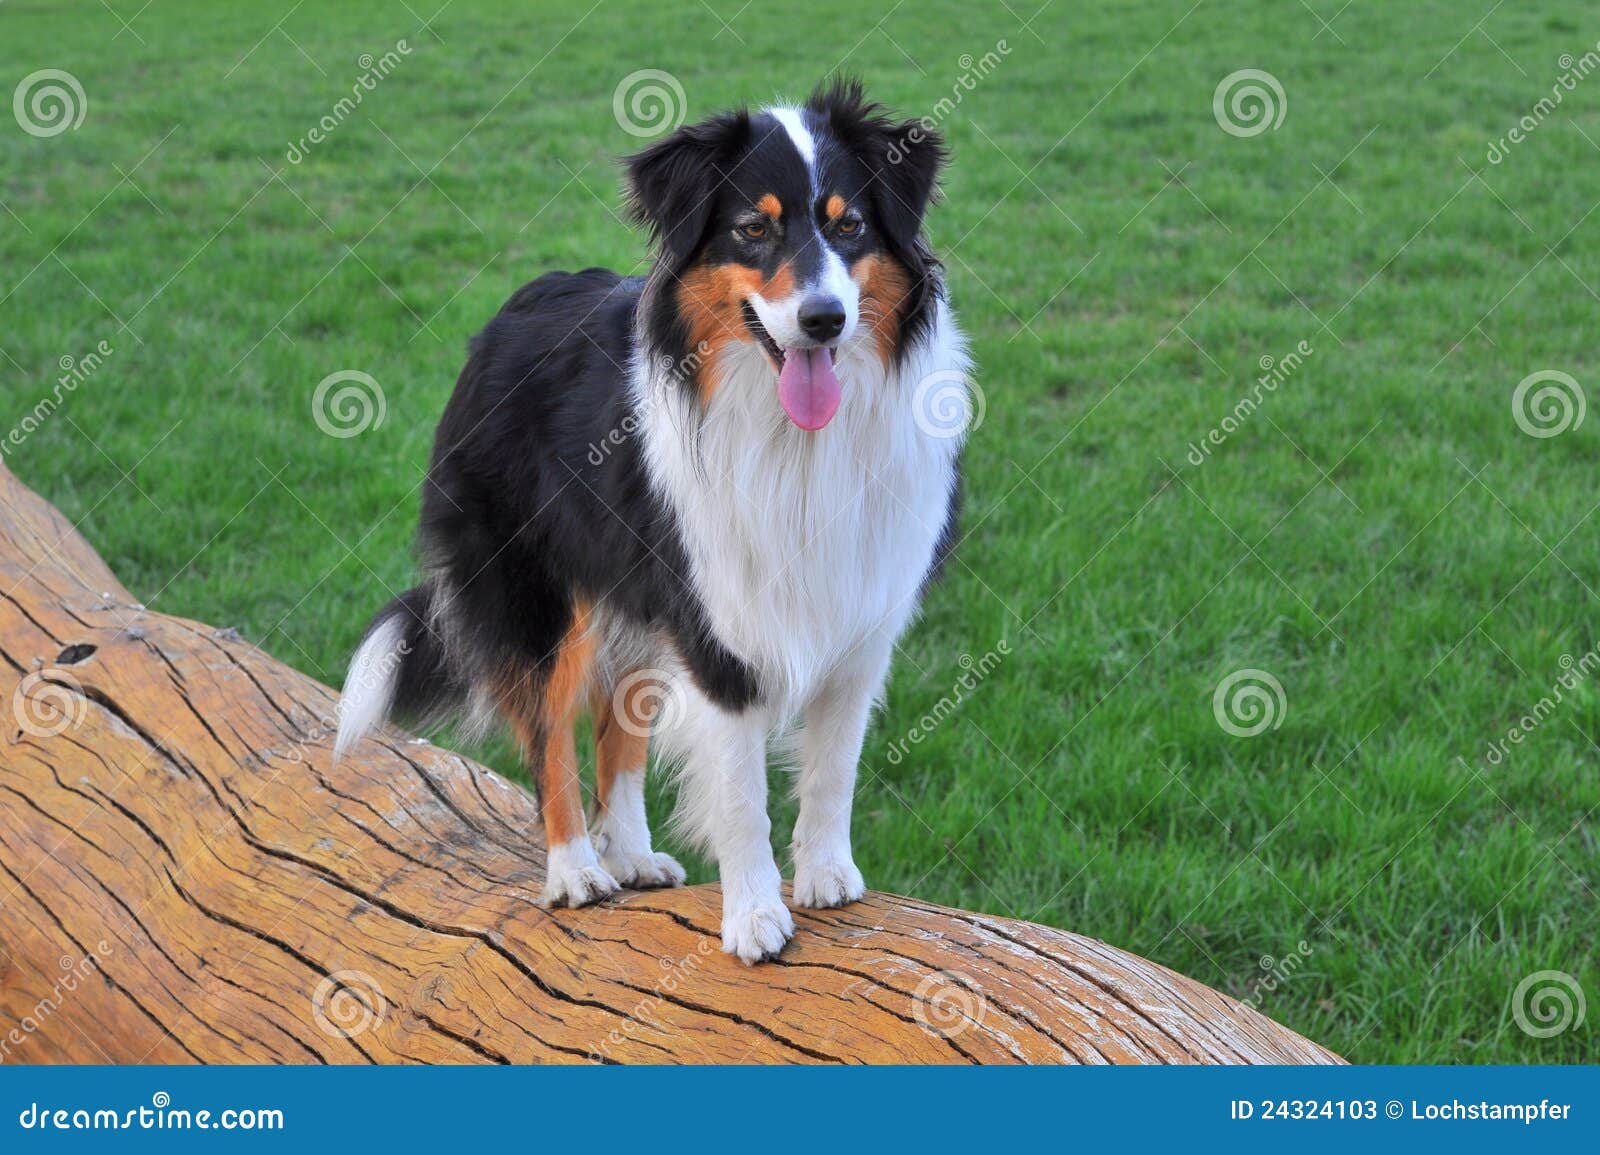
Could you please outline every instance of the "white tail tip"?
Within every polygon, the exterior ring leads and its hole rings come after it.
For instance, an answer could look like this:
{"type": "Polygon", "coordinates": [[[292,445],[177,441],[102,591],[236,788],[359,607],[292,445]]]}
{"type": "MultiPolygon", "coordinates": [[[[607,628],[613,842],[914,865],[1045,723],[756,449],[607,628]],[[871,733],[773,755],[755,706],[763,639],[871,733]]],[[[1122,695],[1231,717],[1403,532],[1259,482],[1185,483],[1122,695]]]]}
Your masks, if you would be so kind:
{"type": "Polygon", "coordinates": [[[390,616],[379,622],[359,647],[351,661],[338,708],[339,722],[333,755],[336,762],[364,736],[386,718],[392,705],[400,674],[400,666],[407,648],[403,622],[399,616],[390,616]]]}

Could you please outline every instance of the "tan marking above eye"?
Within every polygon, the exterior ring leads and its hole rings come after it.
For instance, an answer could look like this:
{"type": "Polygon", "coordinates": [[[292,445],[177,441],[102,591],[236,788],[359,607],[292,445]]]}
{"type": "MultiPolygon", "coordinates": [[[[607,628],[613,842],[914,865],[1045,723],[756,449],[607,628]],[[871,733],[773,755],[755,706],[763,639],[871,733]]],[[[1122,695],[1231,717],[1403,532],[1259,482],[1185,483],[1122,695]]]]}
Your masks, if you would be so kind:
{"type": "Polygon", "coordinates": [[[830,221],[836,220],[846,212],[848,206],[844,198],[837,194],[832,194],[824,205],[826,218],[830,221]]]}
{"type": "Polygon", "coordinates": [[[781,203],[773,193],[766,193],[756,203],[756,209],[774,220],[780,219],[783,211],[781,203]]]}

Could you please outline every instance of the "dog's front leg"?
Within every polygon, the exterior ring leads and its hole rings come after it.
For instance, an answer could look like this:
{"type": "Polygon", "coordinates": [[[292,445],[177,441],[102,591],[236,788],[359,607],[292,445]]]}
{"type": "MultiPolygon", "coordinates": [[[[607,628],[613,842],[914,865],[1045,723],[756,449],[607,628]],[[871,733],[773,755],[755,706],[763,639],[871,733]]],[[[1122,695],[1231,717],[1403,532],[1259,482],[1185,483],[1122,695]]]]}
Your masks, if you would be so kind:
{"type": "Polygon", "coordinates": [[[801,768],[798,785],[800,807],[792,845],[795,867],[793,892],[796,905],[811,908],[835,907],[861,899],[865,891],[864,879],[854,863],[851,848],[851,815],[857,768],[872,706],[886,676],[892,647],[887,641],[874,640],[829,679],[805,711],[801,768]]]}
{"type": "Polygon", "coordinates": [[[770,820],[767,811],[766,758],[767,718],[758,708],[736,713],[713,708],[704,730],[705,743],[701,753],[711,771],[703,785],[713,793],[709,832],[718,863],[723,894],[722,949],[750,964],[775,956],[794,933],[794,922],[781,897],[781,878],[772,850],[770,820]]]}

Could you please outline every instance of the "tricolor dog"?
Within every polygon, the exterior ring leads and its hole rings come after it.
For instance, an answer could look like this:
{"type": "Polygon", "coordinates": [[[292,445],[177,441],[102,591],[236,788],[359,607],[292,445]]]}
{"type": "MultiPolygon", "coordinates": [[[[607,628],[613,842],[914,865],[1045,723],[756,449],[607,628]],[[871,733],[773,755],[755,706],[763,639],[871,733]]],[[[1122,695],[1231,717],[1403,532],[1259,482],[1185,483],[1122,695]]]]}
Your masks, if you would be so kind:
{"type": "Polygon", "coordinates": [[[647,749],[680,771],[678,820],[688,840],[716,857],[723,889],[722,948],[750,964],[777,954],[793,934],[766,812],[768,741],[795,751],[799,809],[793,840],[793,903],[828,908],[859,900],[866,888],[851,851],[851,805],[864,735],[895,646],[954,540],[969,357],[922,227],[945,155],[939,138],[913,121],[894,122],[853,83],[833,83],[799,106],[736,111],[679,129],[626,161],[631,207],[655,245],[649,275],[629,278],[604,269],[547,274],[518,290],[476,339],[441,422],[422,500],[420,543],[426,578],[377,614],[350,665],[336,747],[342,752],[390,714],[418,725],[503,720],[515,734],[541,801],[548,851],[547,904],[584,906],[623,888],[680,885],[685,871],[653,845],[644,807],[647,749]],[[592,716],[597,750],[593,815],[586,821],[574,733],[583,713],[592,716]],[[928,382],[940,385],[939,420],[927,419],[928,382]]]}

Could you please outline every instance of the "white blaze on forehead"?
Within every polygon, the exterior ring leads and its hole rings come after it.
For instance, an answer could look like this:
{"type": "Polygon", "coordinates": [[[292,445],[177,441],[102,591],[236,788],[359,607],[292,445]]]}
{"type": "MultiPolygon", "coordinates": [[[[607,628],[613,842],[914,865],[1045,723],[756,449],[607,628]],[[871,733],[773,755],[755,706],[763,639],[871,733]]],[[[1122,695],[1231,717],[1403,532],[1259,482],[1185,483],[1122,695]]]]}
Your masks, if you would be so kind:
{"type": "Polygon", "coordinates": [[[808,166],[814,168],[816,156],[815,142],[810,131],[806,128],[799,110],[785,107],[769,109],[770,113],[784,128],[808,166]]]}
{"type": "MultiPolygon", "coordinates": [[[[757,292],[747,298],[763,327],[781,348],[810,343],[799,323],[798,313],[802,300],[820,290],[838,299],[845,311],[846,319],[839,344],[849,340],[856,332],[860,314],[860,291],[840,256],[826,241],[821,241],[823,258],[813,280],[796,285],[794,291],[784,298],[769,300],[757,292]]],[[[807,167],[812,200],[819,196],[815,137],[806,125],[801,110],[791,107],[774,107],[765,110],[783,127],[807,167]]]]}

